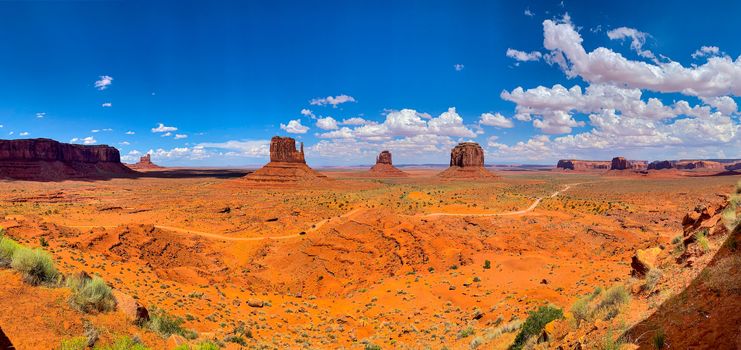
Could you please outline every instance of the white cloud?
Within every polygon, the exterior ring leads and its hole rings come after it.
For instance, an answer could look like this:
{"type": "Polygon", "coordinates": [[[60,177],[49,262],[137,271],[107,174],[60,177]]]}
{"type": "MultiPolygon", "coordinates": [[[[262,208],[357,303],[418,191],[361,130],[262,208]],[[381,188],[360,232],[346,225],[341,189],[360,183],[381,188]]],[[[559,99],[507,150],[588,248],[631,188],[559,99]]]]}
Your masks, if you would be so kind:
{"type": "Polygon", "coordinates": [[[453,66],[456,71],[461,71],[466,67],[462,64],[454,64],[453,66]]]}
{"type": "Polygon", "coordinates": [[[341,122],[338,124],[345,125],[360,125],[373,124],[376,122],[357,117],[353,117],[351,118],[345,119],[341,122]]]}
{"type": "Polygon", "coordinates": [[[113,79],[112,77],[107,75],[102,75],[104,76],[99,76],[99,80],[95,81],[94,86],[99,90],[104,90],[108,88],[112,83],[113,79]]]}
{"type": "Polygon", "coordinates": [[[165,132],[165,133],[160,136],[163,137],[167,137],[172,136],[172,133],[170,132],[165,132]]]}
{"type": "Polygon", "coordinates": [[[103,103],[101,106],[104,107],[112,107],[112,103],[108,102],[103,103]]]}
{"type": "Polygon", "coordinates": [[[30,133],[28,132],[23,131],[25,132],[20,132],[19,135],[22,136],[26,136],[30,135],[30,133]]]}
{"type": "Polygon", "coordinates": [[[631,47],[639,56],[652,59],[656,57],[651,51],[647,50],[643,50],[643,45],[645,44],[648,34],[637,30],[633,28],[623,27],[618,28],[614,29],[607,32],[608,37],[612,40],[631,38],[631,47]]]}
{"type": "Polygon", "coordinates": [[[289,133],[299,134],[303,134],[307,132],[309,129],[309,127],[302,125],[300,119],[296,119],[294,120],[290,120],[287,125],[282,123],[280,125],[280,129],[281,129],[289,133]]]}
{"type": "Polygon", "coordinates": [[[45,117],[46,115],[46,113],[44,112],[39,112],[35,114],[36,118],[39,118],[40,119],[45,117]]]}
{"type": "Polygon", "coordinates": [[[509,119],[499,113],[494,114],[490,113],[481,114],[479,123],[483,125],[492,126],[503,128],[510,128],[514,127],[514,123],[509,119]]]}
{"type": "Polygon", "coordinates": [[[529,8],[524,11],[524,15],[528,16],[529,17],[534,17],[534,14],[529,8]]]}
{"type": "Polygon", "coordinates": [[[94,129],[90,131],[93,133],[97,133],[101,131],[98,129],[94,129]]]}
{"type": "Polygon", "coordinates": [[[165,133],[175,131],[179,130],[178,129],[177,127],[166,126],[162,123],[158,123],[158,126],[150,130],[154,133],[165,133]]]}
{"type": "Polygon", "coordinates": [[[529,53],[510,48],[508,48],[506,52],[506,56],[522,62],[533,61],[539,61],[543,54],[537,51],[533,51],[529,53]]]}
{"type": "Polygon", "coordinates": [[[338,129],[338,124],[336,120],[334,118],[330,117],[325,117],[323,118],[319,118],[316,123],[317,127],[323,130],[333,130],[338,129]]]}
{"type": "Polygon", "coordinates": [[[350,102],[356,102],[355,98],[344,94],[336,96],[330,96],[323,98],[315,98],[309,101],[311,105],[331,105],[335,107],[340,104],[350,102]]]}
{"type": "Polygon", "coordinates": [[[129,145],[131,144],[127,141],[123,141],[118,143],[120,144],[118,145],[125,145],[123,146],[129,145]]]}
{"type": "Polygon", "coordinates": [[[136,133],[133,131],[128,131],[124,134],[129,135],[133,135],[136,133]]]}
{"type": "Polygon", "coordinates": [[[579,76],[589,83],[606,83],[631,88],[636,88],[668,93],[677,92],[687,95],[703,97],[725,96],[730,95],[737,96],[741,95],[741,56],[734,61],[729,57],[710,57],[705,64],[688,68],[674,61],[664,63],[652,64],[640,61],[629,60],[620,54],[601,46],[588,53],[582,45],[583,39],[570,21],[558,22],[546,19],[543,23],[544,31],[544,47],[549,50],[550,61],[558,64],[569,78],[579,76]]]}
{"type": "Polygon", "coordinates": [[[70,140],[70,143],[81,143],[87,145],[91,145],[97,143],[97,140],[93,139],[95,138],[91,136],[80,139],[81,138],[74,138],[70,140]]]}
{"type": "Polygon", "coordinates": [[[302,109],[300,113],[304,116],[309,117],[312,119],[316,119],[316,117],[311,110],[307,109],[302,109]]]}
{"type": "Polygon", "coordinates": [[[263,158],[269,156],[270,140],[230,140],[230,141],[215,143],[202,143],[196,146],[198,147],[206,149],[224,150],[230,152],[231,155],[237,155],[242,157],[257,158],[263,158]]]}
{"type": "Polygon", "coordinates": [[[695,59],[707,56],[716,56],[721,54],[719,47],[715,46],[702,46],[702,47],[694,52],[691,56],[695,59]]]}
{"type": "Polygon", "coordinates": [[[184,139],[188,137],[188,135],[186,134],[175,134],[174,139],[176,140],[180,139],[184,139]]]}

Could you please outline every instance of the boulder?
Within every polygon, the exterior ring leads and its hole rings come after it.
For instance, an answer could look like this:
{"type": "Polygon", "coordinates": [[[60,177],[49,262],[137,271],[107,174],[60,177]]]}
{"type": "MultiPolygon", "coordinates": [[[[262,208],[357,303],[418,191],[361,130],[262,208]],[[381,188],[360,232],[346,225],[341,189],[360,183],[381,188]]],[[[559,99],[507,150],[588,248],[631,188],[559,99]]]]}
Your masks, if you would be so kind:
{"type": "Polygon", "coordinates": [[[658,256],[661,252],[661,248],[657,247],[646,249],[641,249],[637,250],[631,261],[631,269],[632,267],[631,275],[635,277],[644,277],[651,269],[655,268],[658,256]]]}
{"type": "Polygon", "coordinates": [[[116,301],[118,310],[122,313],[134,324],[141,325],[150,320],[148,310],[135,299],[129,295],[117,290],[113,290],[113,295],[116,301]]]}
{"type": "Polygon", "coordinates": [[[264,305],[264,301],[254,298],[249,298],[247,302],[248,306],[258,308],[262,308],[264,305]]]}
{"type": "Polygon", "coordinates": [[[69,178],[108,177],[116,175],[134,174],[135,173],[120,162],[120,153],[116,148],[104,145],[82,145],[61,143],[53,139],[38,139],[0,140],[0,178],[8,178],[24,180],[61,180],[69,178]]]}

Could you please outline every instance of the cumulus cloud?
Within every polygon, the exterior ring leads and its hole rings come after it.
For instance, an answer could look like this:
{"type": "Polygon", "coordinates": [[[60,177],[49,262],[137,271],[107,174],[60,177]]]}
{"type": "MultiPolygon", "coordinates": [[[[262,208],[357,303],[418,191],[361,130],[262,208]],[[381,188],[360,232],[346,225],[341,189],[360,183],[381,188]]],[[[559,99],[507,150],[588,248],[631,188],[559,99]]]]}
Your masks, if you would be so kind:
{"type": "Polygon", "coordinates": [[[174,138],[175,140],[188,138],[188,135],[186,134],[175,134],[174,138]]]}
{"type": "Polygon", "coordinates": [[[304,116],[309,117],[312,119],[316,119],[316,117],[311,110],[307,109],[302,109],[300,113],[304,116]]]}
{"type": "Polygon", "coordinates": [[[633,28],[623,27],[618,28],[614,29],[607,32],[608,37],[612,40],[616,40],[631,39],[631,44],[630,46],[639,56],[652,59],[656,57],[651,51],[647,50],[643,50],[643,45],[645,44],[648,34],[637,30],[633,28]]]}
{"type": "Polygon", "coordinates": [[[74,138],[69,141],[72,143],[81,143],[87,145],[91,145],[97,143],[97,140],[93,139],[95,138],[91,136],[83,138],[74,138]]]}
{"type": "Polygon", "coordinates": [[[101,106],[105,108],[110,107],[112,107],[112,103],[108,102],[106,102],[101,105],[101,106]]]}
{"type": "Polygon", "coordinates": [[[524,15],[528,16],[529,17],[534,17],[534,14],[529,8],[524,11],[524,15]]]}
{"type": "Polygon", "coordinates": [[[702,46],[701,48],[697,50],[692,54],[692,58],[696,59],[707,56],[716,56],[721,54],[720,51],[719,47],[715,46],[702,46]]]}
{"type": "Polygon", "coordinates": [[[503,128],[510,128],[514,127],[513,121],[507,118],[499,113],[494,114],[490,113],[481,114],[479,123],[482,125],[493,126],[503,128]]]}
{"type": "Polygon", "coordinates": [[[296,120],[291,120],[286,124],[281,123],[279,128],[289,133],[298,134],[302,134],[306,133],[309,129],[309,127],[302,125],[300,119],[294,119],[296,120]]]}
{"type": "MultiPolygon", "coordinates": [[[[27,136],[31,134],[29,132],[23,131],[25,132],[20,132],[19,135],[22,136],[27,136]]],[[[12,132],[11,133],[12,135],[12,132]]]]}
{"type": "Polygon", "coordinates": [[[376,122],[357,117],[353,117],[351,118],[345,119],[339,124],[346,125],[360,125],[373,124],[376,122]]]}
{"type": "Polygon", "coordinates": [[[536,61],[540,60],[542,56],[542,53],[537,51],[533,51],[529,53],[510,48],[508,48],[506,52],[506,56],[514,59],[521,62],[536,61]]]}
{"type": "Polygon", "coordinates": [[[338,124],[336,120],[334,118],[330,117],[325,117],[323,118],[319,118],[316,123],[317,127],[323,130],[333,130],[338,129],[338,124]]]}
{"type": "Polygon", "coordinates": [[[44,112],[39,112],[35,114],[36,118],[39,118],[40,119],[45,117],[46,115],[46,113],[44,112]]]}
{"type": "Polygon", "coordinates": [[[129,135],[133,135],[136,133],[133,131],[128,131],[124,134],[129,135]]]}
{"type": "Polygon", "coordinates": [[[461,71],[466,67],[462,64],[454,64],[453,66],[456,71],[461,71]]]}
{"type": "Polygon", "coordinates": [[[671,93],[676,92],[691,96],[710,97],[731,95],[736,96],[741,95],[741,56],[734,61],[729,57],[710,57],[705,64],[688,68],[674,61],[663,63],[653,64],[641,61],[628,60],[622,55],[604,47],[599,47],[588,53],[582,45],[583,39],[569,20],[565,19],[561,21],[545,20],[543,24],[544,32],[544,46],[549,52],[549,61],[559,65],[569,77],[580,77],[590,83],[607,83],[631,88],[646,89],[658,92],[671,93]]]}
{"type": "Polygon", "coordinates": [[[154,133],[167,133],[175,131],[179,130],[178,129],[177,127],[167,126],[166,126],[162,123],[158,123],[157,127],[150,129],[154,133]]]}
{"type": "Polygon", "coordinates": [[[328,96],[324,98],[315,98],[309,101],[311,105],[331,105],[335,107],[340,104],[345,103],[352,102],[356,102],[354,97],[343,94],[336,96],[328,96]]]}
{"type": "Polygon", "coordinates": [[[263,158],[269,156],[270,140],[230,140],[230,141],[214,143],[202,143],[196,146],[206,150],[212,149],[219,151],[226,151],[229,155],[252,158],[263,158]]]}
{"type": "Polygon", "coordinates": [[[104,90],[108,88],[112,83],[113,79],[112,77],[107,75],[102,75],[104,76],[99,76],[99,80],[95,81],[94,86],[99,90],[104,90]]]}

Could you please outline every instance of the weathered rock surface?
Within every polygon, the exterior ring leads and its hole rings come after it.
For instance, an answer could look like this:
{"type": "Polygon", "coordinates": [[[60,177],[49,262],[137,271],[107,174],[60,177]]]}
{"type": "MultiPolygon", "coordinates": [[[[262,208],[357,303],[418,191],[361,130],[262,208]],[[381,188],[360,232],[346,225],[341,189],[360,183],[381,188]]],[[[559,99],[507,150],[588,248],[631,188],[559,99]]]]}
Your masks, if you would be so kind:
{"type": "Polygon", "coordinates": [[[261,187],[288,186],[301,184],[305,185],[312,184],[321,183],[329,181],[324,175],[320,174],[309,167],[305,162],[303,146],[301,143],[300,150],[296,149],[295,141],[293,138],[276,136],[271,139],[270,152],[270,162],[261,168],[243,177],[242,181],[252,186],[261,187]]]}
{"type": "Polygon", "coordinates": [[[725,166],[722,163],[714,161],[694,160],[688,160],[684,161],[679,161],[674,164],[677,169],[692,170],[696,169],[699,170],[725,170],[725,166]]]}
{"type": "Polygon", "coordinates": [[[490,178],[496,177],[496,175],[488,171],[484,166],[484,151],[478,143],[470,142],[463,142],[454,147],[451,152],[450,167],[438,175],[439,177],[455,179],[490,178]]]}
{"type": "Polygon", "coordinates": [[[10,340],[5,334],[2,330],[2,328],[0,328],[0,349],[6,350],[15,349],[15,348],[10,340]]]}
{"type": "Polygon", "coordinates": [[[294,139],[289,137],[283,137],[275,136],[271,139],[270,152],[270,161],[273,162],[300,163],[305,163],[303,144],[302,142],[300,146],[300,150],[296,150],[296,144],[294,139]]]}
{"type": "Polygon", "coordinates": [[[161,166],[157,165],[151,161],[151,156],[150,154],[146,154],[145,156],[140,157],[140,161],[134,164],[128,165],[129,168],[136,170],[159,169],[163,168],[161,166]]]}
{"type": "Polygon", "coordinates": [[[632,270],[631,275],[635,277],[642,277],[646,275],[650,270],[656,267],[657,259],[661,252],[661,248],[657,247],[646,249],[641,249],[637,250],[631,261],[631,266],[632,270]]]}
{"type": "Polygon", "coordinates": [[[138,325],[142,325],[150,319],[148,310],[135,299],[129,295],[114,289],[113,291],[113,295],[116,301],[117,309],[126,316],[127,319],[133,323],[138,325]]]}
{"type": "Polygon", "coordinates": [[[120,152],[115,148],[104,145],[87,145],[67,144],[49,139],[23,139],[21,140],[0,140],[0,178],[8,178],[24,180],[58,180],[72,178],[89,178],[118,176],[135,173],[120,162],[120,152]]]}
{"type": "Polygon", "coordinates": [[[563,170],[585,171],[596,170],[606,170],[610,169],[611,162],[607,161],[597,161],[583,160],[565,159],[563,160],[559,160],[557,164],[557,168],[563,170]]]}
{"type": "Polygon", "coordinates": [[[648,165],[646,161],[630,161],[623,157],[614,157],[610,163],[610,170],[643,170],[647,169],[648,165]]]}
{"type": "Polygon", "coordinates": [[[378,155],[376,159],[376,164],[369,170],[369,175],[376,177],[405,177],[409,175],[404,172],[393,166],[392,161],[392,156],[390,151],[384,150],[378,155]]]}
{"type": "Polygon", "coordinates": [[[658,170],[671,169],[675,168],[674,163],[670,161],[665,160],[663,161],[655,161],[651,162],[648,166],[648,170],[658,170]]]}

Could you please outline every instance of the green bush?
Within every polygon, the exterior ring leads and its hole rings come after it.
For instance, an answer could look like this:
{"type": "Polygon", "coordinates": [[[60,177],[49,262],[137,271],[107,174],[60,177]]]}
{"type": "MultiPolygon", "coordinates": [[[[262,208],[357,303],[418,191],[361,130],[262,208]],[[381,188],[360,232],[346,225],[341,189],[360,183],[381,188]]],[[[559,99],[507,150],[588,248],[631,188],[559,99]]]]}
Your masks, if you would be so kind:
{"type": "Polygon", "coordinates": [[[170,335],[175,334],[180,335],[188,339],[195,339],[197,336],[194,331],[181,327],[184,322],[182,318],[172,315],[161,309],[154,307],[150,313],[150,319],[145,326],[164,338],[168,338],[170,335]]]}
{"type": "Polygon", "coordinates": [[[606,308],[618,306],[630,300],[630,295],[626,288],[622,285],[616,285],[605,291],[604,297],[603,298],[599,305],[599,308],[606,308]]]}
{"type": "Polygon", "coordinates": [[[658,350],[665,348],[666,344],[666,339],[665,334],[662,329],[660,329],[654,334],[653,341],[654,347],[658,350]]]}
{"type": "Polygon", "coordinates": [[[531,312],[525,322],[524,322],[520,331],[516,337],[513,343],[509,348],[511,350],[521,350],[529,338],[540,334],[546,325],[550,322],[557,319],[563,318],[563,312],[561,309],[551,306],[542,306],[537,311],[531,312]]]}
{"type": "Polygon", "coordinates": [[[469,326],[469,327],[466,328],[459,331],[457,336],[459,339],[468,337],[474,334],[475,332],[474,328],[469,326]]]}
{"type": "Polygon", "coordinates": [[[663,274],[661,270],[657,268],[654,268],[648,271],[645,282],[645,286],[648,291],[652,291],[658,283],[660,280],[663,274]]]}
{"type": "Polygon", "coordinates": [[[707,230],[703,230],[698,232],[695,234],[695,239],[698,245],[702,250],[704,252],[705,252],[709,251],[710,247],[709,246],[709,242],[706,236],[707,230]]]}
{"type": "Polygon", "coordinates": [[[59,274],[54,265],[53,259],[50,254],[40,249],[30,249],[21,247],[14,252],[11,263],[11,267],[19,272],[23,275],[24,281],[32,285],[38,285],[44,283],[52,283],[56,281],[59,276],[59,274]]]}
{"type": "Polygon", "coordinates": [[[13,254],[20,248],[23,248],[20,244],[9,238],[8,237],[0,236],[0,267],[9,267],[12,261],[13,254]]]}
{"type": "Polygon", "coordinates": [[[67,286],[72,290],[72,294],[69,300],[71,305],[78,310],[85,313],[102,312],[114,311],[116,307],[116,302],[111,289],[102,278],[96,276],[92,278],[82,275],[75,275],[67,279],[67,286]]]}
{"type": "Polygon", "coordinates": [[[576,323],[577,329],[583,321],[584,322],[588,320],[590,316],[591,311],[589,305],[590,295],[585,297],[581,298],[574,303],[571,308],[571,312],[573,316],[576,323]]]}
{"type": "Polygon", "coordinates": [[[97,346],[93,349],[98,350],[149,350],[149,348],[137,341],[129,337],[125,336],[124,337],[120,337],[115,340],[113,344],[102,346],[97,346]]]}
{"type": "Polygon", "coordinates": [[[60,350],[83,350],[87,348],[88,342],[87,338],[83,336],[65,339],[62,340],[60,346],[60,350]]]}

